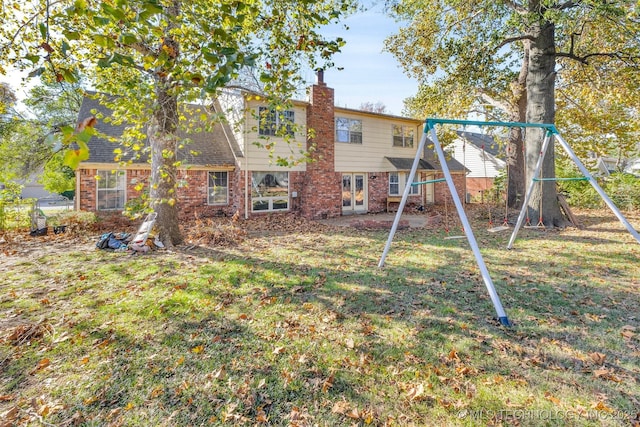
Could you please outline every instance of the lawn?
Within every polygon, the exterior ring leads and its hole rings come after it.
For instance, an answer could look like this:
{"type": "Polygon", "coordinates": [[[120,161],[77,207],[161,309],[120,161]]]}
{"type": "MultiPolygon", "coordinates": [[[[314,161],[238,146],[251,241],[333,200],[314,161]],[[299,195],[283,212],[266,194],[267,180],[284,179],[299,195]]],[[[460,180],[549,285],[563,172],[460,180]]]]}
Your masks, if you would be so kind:
{"type": "MultiPolygon", "coordinates": [[[[169,426],[216,425],[334,426],[369,425],[423,426],[546,425],[593,426],[640,425],[640,246],[609,211],[577,211],[586,228],[555,231],[521,230],[513,250],[505,250],[511,232],[489,233],[481,220],[472,222],[485,262],[513,327],[501,327],[470,248],[464,239],[448,240],[441,227],[398,231],[383,269],[376,267],[387,238],[387,231],[334,227],[315,223],[266,221],[266,227],[240,232],[237,244],[210,245],[200,238],[171,251],[161,250],[138,256],[94,249],[95,236],[81,238],[65,235],[38,238],[7,236],[0,238],[0,413],[6,425],[169,426]]],[[[640,227],[640,214],[625,213],[631,224],[640,227]]],[[[227,224],[216,229],[232,234],[235,226],[227,224]]]]}

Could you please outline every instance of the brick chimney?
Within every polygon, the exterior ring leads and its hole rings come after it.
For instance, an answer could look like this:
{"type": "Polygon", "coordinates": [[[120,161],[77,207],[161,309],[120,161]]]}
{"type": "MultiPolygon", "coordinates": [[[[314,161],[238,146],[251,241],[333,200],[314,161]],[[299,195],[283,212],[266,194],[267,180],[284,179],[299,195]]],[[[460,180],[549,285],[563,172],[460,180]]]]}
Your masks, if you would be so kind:
{"type": "Polygon", "coordinates": [[[307,164],[303,186],[301,192],[301,215],[306,218],[319,219],[341,216],[342,210],[341,174],[335,172],[335,129],[334,106],[334,89],[328,87],[324,81],[324,71],[320,68],[317,72],[317,83],[312,86],[310,92],[310,103],[307,109],[307,127],[315,132],[314,138],[309,141],[309,148],[315,142],[316,148],[311,157],[316,161],[307,164]]]}

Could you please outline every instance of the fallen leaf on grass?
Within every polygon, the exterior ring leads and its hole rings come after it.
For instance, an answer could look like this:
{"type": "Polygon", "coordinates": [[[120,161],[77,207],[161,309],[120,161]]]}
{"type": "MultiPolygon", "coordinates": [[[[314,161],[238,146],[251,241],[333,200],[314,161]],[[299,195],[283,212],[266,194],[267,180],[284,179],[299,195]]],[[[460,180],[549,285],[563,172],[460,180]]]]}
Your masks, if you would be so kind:
{"type": "Polygon", "coordinates": [[[334,378],[334,374],[333,373],[323,382],[322,387],[322,392],[326,393],[328,389],[332,387],[333,385],[334,378]]]}
{"type": "Polygon", "coordinates": [[[196,354],[199,354],[204,352],[204,347],[203,345],[199,345],[191,349],[191,353],[192,352],[196,354]]]}
{"type": "Polygon", "coordinates": [[[0,402],[4,402],[13,400],[15,397],[15,395],[11,395],[8,394],[4,395],[0,395],[0,402]]]}
{"type": "Polygon", "coordinates": [[[588,354],[595,363],[600,365],[604,363],[606,358],[606,355],[598,352],[595,352],[588,354]]]}
{"type": "Polygon", "coordinates": [[[44,369],[50,365],[50,359],[48,358],[42,358],[44,359],[40,360],[32,372],[32,373],[43,370],[44,369]]]}
{"type": "Polygon", "coordinates": [[[560,405],[560,400],[554,396],[549,392],[545,392],[545,396],[544,394],[545,399],[550,401],[557,405],[560,405]]]}
{"type": "Polygon", "coordinates": [[[458,354],[458,353],[456,349],[452,349],[449,353],[447,357],[450,360],[460,360],[458,354]]]}
{"type": "Polygon", "coordinates": [[[219,368],[219,369],[215,371],[211,374],[211,378],[218,380],[224,378],[226,372],[226,368],[225,365],[224,365],[219,368]]]}
{"type": "Polygon", "coordinates": [[[419,400],[423,397],[424,393],[424,385],[421,383],[412,387],[407,390],[407,397],[412,401],[419,400]]]}
{"type": "Polygon", "coordinates": [[[622,327],[621,337],[622,336],[625,340],[630,340],[636,335],[635,330],[636,332],[636,328],[630,325],[626,325],[622,327]]]}
{"type": "Polygon", "coordinates": [[[591,408],[596,410],[605,412],[612,413],[613,411],[613,409],[609,407],[602,401],[598,401],[598,402],[592,404],[591,408]]]}

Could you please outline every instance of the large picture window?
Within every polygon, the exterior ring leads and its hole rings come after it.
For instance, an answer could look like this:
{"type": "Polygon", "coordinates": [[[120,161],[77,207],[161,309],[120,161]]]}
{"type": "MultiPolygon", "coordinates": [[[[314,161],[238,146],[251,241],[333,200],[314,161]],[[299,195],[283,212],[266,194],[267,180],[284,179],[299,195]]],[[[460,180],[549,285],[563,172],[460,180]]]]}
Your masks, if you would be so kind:
{"type": "Polygon", "coordinates": [[[337,117],[335,121],[336,135],[336,141],[338,142],[345,143],[362,144],[362,122],[361,120],[337,117]]]}
{"type": "Polygon", "coordinates": [[[252,172],[252,190],[251,195],[252,211],[280,211],[289,209],[289,176],[288,172],[252,172]]]}
{"type": "Polygon", "coordinates": [[[208,183],[208,205],[224,205],[228,204],[228,172],[215,171],[217,172],[209,172],[208,183]]]}
{"type": "Polygon", "coordinates": [[[413,147],[414,143],[414,129],[410,127],[397,125],[393,125],[393,146],[402,147],[413,147]]]}
{"type": "Polygon", "coordinates": [[[126,190],[126,175],[125,171],[107,171],[101,170],[97,172],[97,210],[119,210],[124,209],[126,190]]]}
{"type": "Polygon", "coordinates": [[[285,136],[283,135],[293,136],[294,134],[293,128],[295,115],[293,110],[278,111],[265,107],[259,107],[259,135],[266,136],[285,136]]]}
{"type": "MultiPolygon", "coordinates": [[[[389,172],[389,195],[395,196],[402,195],[407,184],[408,173],[402,172],[389,172]]],[[[420,195],[420,186],[410,186],[409,195],[420,195]]]]}

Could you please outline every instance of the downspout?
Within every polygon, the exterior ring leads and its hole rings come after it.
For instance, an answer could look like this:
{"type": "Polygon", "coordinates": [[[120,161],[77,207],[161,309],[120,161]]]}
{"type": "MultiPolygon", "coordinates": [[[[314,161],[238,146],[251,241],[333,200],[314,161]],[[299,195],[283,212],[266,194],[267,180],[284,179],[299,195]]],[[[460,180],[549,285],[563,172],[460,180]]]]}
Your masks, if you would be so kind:
{"type": "Polygon", "coordinates": [[[249,154],[249,149],[247,145],[247,136],[248,132],[246,124],[248,123],[248,108],[245,108],[245,116],[243,130],[243,146],[245,155],[244,157],[246,161],[245,164],[245,190],[244,194],[245,212],[245,220],[249,219],[249,182],[248,176],[249,154]]]}
{"type": "Polygon", "coordinates": [[[81,180],[80,179],[80,175],[83,169],[77,169],[75,175],[76,180],[75,191],[74,204],[74,208],[75,212],[80,210],[80,184],[81,180]]]}

